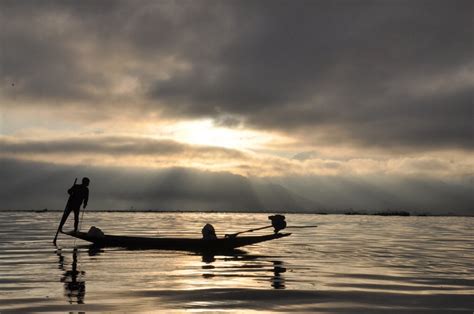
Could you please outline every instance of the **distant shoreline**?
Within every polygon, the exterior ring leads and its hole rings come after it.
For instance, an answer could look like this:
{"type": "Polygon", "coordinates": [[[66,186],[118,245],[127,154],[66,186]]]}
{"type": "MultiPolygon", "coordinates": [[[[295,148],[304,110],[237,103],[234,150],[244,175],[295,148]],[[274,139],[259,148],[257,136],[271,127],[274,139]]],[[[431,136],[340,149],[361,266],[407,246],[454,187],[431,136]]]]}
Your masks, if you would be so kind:
{"type": "MultiPolygon", "coordinates": [[[[88,210],[88,212],[112,212],[135,213],[235,213],[270,214],[278,213],[285,214],[297,214],[320,215],[346,215],[369,216],[378,216],[419,217],[474,217],[474,215],[449,213],[449,214],[417,213],[411,213],[407,211],[389,211],[391,210],[372,212],[361,212],[349,210],[350,211],[329,212],[313,211],[315,212],[301,211],[272,211],[268,210],[256,211],[243,211],[229,210],[225,211],[209,210],[163,210],[153,209],[149,210],[131,209],[116,209],[114,210],[88,210]]],[[[64,210],[50,209],[23,210],[15,209],[8,209],[6,210],[0,210],[0,212],[29,212],[38,213],[61,212],[64,210]]]]}

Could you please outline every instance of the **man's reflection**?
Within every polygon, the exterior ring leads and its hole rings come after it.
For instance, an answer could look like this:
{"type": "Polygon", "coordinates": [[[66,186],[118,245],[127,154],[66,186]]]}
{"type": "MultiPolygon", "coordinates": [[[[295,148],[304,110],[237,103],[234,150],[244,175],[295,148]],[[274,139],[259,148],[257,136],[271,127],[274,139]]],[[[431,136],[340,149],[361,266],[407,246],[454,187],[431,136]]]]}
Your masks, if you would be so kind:
{"type": "Polygon", "coordinates": [[[56,251],[59,258],[59,267],[63,272],[60,282],[64,282],[64,294],[67,298],[68,302],[71,304],[77,303],[78,304],[83,304],[85,296],[85,279],[84,281],[85,272],[77,269],[78,253],[77,248],[74,248],[72,255],[72,262],[70,271],[67,268],[64,261],[65,260],[62,254],[61,250],[56,251]]]}

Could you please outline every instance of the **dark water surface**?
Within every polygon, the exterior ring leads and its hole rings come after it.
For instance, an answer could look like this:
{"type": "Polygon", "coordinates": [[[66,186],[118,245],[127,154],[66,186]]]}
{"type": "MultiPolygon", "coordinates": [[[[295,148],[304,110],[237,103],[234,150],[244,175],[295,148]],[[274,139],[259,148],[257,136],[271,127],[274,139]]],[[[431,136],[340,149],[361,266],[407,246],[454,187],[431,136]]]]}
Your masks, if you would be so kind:
{"type": "MultiPolygon", "coordinates": [[[[396,217],[286,214],[289,225],[319,224],[317,229],[288,229],[294,234],[289,237],[246,247],[242,253],[231,256],[203,256],[191,253],[159,250],[133,251],[115,248],[96,251],[84,242],[61,235],[56,248],[51,242],[61,214],[57,212],[41,213],[0,212],[0,312],[77,311],[129,311],[138,312],[161,311],[236,311],[262,311],[345,313],[472,313],[474,309],[474,218],[454,217],[396,217]]],[[[101,213],[87,212],[84,218],[83,230],[94,224],[107,233],[124,235],[200,237],[200,230],[205,223],[211,222],[219,235],[268,224],[267,214],[165,213],[101,213]]]]}

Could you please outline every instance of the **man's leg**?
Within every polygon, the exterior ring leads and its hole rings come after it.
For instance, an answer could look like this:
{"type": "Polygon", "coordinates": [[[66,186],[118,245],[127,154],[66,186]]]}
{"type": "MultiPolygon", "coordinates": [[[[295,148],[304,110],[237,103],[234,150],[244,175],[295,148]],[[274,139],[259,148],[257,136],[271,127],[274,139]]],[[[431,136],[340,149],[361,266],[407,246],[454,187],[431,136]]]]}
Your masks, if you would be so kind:
{"type": "Polygon", "coordinates": [[[76,209],[74,209],[74,231],[77,232],[78,230],[79,217],[80,207],[76,209]]]}
{"type": "Polygon", "coordinates": [[[68,207],[67,207],[64,212],[62,218],[60,222],[59,229],[62,233],[62,228],[66,221],[71,211],[72,210],[68,207]]]}

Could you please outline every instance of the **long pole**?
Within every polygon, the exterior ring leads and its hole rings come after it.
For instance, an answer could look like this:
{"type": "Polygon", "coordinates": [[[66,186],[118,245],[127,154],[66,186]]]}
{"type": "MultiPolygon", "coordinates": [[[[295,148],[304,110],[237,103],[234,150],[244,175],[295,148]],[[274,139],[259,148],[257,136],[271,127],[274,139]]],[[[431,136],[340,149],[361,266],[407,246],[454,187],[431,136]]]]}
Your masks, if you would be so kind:
{"type": "Polygon", "coordinates": [[[315,225],[309,225],[307,226],[289,226],[285,228],[315,228],[319,226],[315,225]]]}
{"type": "MultiPolygon", "coordinates": [[[[59,225],[53,241],[53,244],[56,244],[57,239],[61,226],[61,222],[60,225],[59,225]]],[[[63,218],[64,216],[69,205],[69,204],[71,197],[70,195],[69,197],[66,204],[63,214],[63,218]]],[[[76,177],[73,184],[73,186],[76,185],[77,179],[76,177]]],[[[62,222],[62,219],[61,220],[62,222]]]]}
{"type": "MultiPolygon", "coordinates": [[[[225,237],[227,238],[229,237],[233,238],[240,234],[265,229],[273,227],[273,225],[268,225],[270,226],[267,226],[251,229],[239,232],[232,234],[226,234],[225,237]]],[[[310,225],[306,226],[288,226],[285,228],[314,228],[319,227],[316,225],[310,225]]]]}
{"type": "Polygon", "coordinates": [[[232,234],[226,234],[225,236],[226,238],[229,237],[233,238],[240,234],[250,232],[270,228],[274,226],[270,225],[269,226],[261,227],[247,230],[239,232],[232,234]]]}

